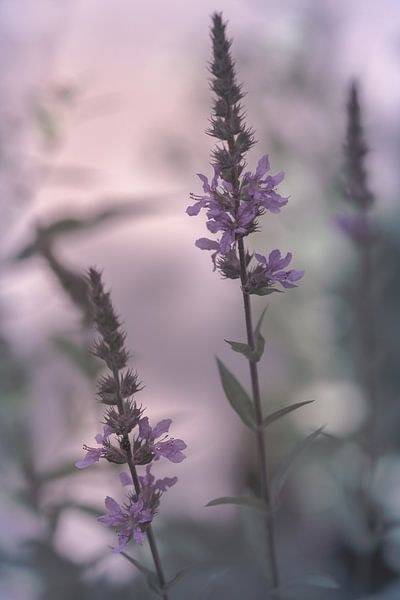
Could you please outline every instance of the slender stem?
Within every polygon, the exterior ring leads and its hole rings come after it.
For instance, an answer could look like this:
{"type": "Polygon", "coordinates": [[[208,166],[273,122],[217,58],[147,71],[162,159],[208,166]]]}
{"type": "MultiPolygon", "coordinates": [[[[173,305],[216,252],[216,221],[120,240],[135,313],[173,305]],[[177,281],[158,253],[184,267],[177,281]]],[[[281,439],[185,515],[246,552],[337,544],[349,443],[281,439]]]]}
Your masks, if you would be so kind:
{"type": "MultiPolygon", "coordinates": [[[[265,435],[261,426],[263,420],[257,363],[249,359],[249,363],[253,398],[255,411],[256,421],[258,428],[256,432],[256,439],[258,454],[259,470],[262,494],[268,508],[271,508],[271,500],[269,482],[268,466],[266,459],[266,452],[265,435]]],[[[250,298],[246,291],[247,275],[245,252],[243,238],[238,240],[241,276],[241,279],[248,345],[251,349],[255,350],[255,343],[253,329],[250,298]]],[[[273,588],[279,586],[279,576],[276,552],[274,520],[273,516],[270,512],[266,517],[266,535],[270,561],[273,588]]]]}
{"type": "MultiPolygon", "coordinates": [[[[146,535],[148,540],[152,555],[158,578],[161,588],[164,588],[166,581],[162,566],[161,561],[156,542],[154,534],[150,523],[146,529],[146,535]]],[[[130,449],[129,451],[128,464],[136,493],[139,494],[141,490],[140,484],[135,465],[132,458],[130,449]]],[[[163,592],[163,599],[168,600],[168,596],[167,592],[163,592]]]]}
{"type": "MultiPolygon", "coordinates": [[[[166,579],[164,573],[155,537],[150,523],[146,529],[146,534],[149,544],[158,579],[160,586],[163,590],[166,583],[166,579]]],[[[136,493],[138,495],[141,491],[141,487],[135,464],[133,460],[131,446],[128,435],[124,435],[123,438],[122,444],[127,453],[127,460],[136,493]]],[[[119,369],[113,368],[113,375],[116,386],[116,392],[117,406],[121,415],[123,411],[123,405],[120,387],[119,369]]],[[[162,596],[163,600],[169,600],[168,593],[164,590],[162,596]]]]}

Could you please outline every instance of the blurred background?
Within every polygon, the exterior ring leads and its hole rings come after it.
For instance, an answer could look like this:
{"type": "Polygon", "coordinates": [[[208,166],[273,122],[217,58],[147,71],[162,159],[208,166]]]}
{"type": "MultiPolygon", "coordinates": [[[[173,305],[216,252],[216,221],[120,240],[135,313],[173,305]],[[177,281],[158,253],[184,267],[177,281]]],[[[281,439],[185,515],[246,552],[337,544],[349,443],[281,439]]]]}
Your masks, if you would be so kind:
{"type": "MultiPolygon", "coordinates": [[[[245,340],[240,291],[236,281],[223,281],[212,270],[209,254],[194,247],[195,239],[205,234],[205,220],[185,215],[190,193],[202,191],[196,173],[210,174],[209,157],[214,141],[205,135],[211,103],[208,78],[210,14],[217,9],[228,19],[239,80],[244,83],[248,125],[255,127],[258,143],[248,156],[251,169],[268,152],[273,172],[286,171],[281,193],[291,197],[281,215],[268,215],[250,242],[262,254],[276,247],[294,254],[293,267],[307,271],[299,289],[271,296],[263,330],[267,349],[259,368],[266,413],[303,399],[316,401],[268,429],[269,461],[272,469],[302,437],[326,423],[326,434],[302,457],[288,479],[277,521],[279,562],[286,582],[310,576],[301,598],[400,598],[400,445],[399,374],[400,228],[398,155],[400,144],[400,8],[397,0],[269,0],[245,0],[210,2],[99,0],[1,0],[0,5],[0,422],[1,467],[0,598],[6,600],[122,599],[155,597],[130,562],[109,552],[115,536],[96,521],[107,494],[122,500],[115,465],[102,464],[81,472],[72,467],[98,431],[102,411],[95,398],[99,365],[89,353],[92,335],[84,307],[80,276],[91,264],[100,268],[126,329],[133,364],[146,386],[139,396],[152,421],[173,418],[172,434],[187,441],[187,459],[180,465],[159,465],[157,475],[179,476],[178,484],[164,497],[155,528],[167,573],[194,566],[174,589],[174,598],[265,598],[258,516],[243,509],[204,506],[213,497],[251,492],[256,486],[253,439],[226,402],[213,358],[217,355],[248,385],[248,367],[242,356],[232,353],[223,339],[245,340]],[[359,437],[371,413],[360,372],[357,328],[360,251],[335,225],[336,216],[350,212],[341,195],[346,103],[350,80],[359,81],[365,133],[371,151],[367,158],[370,186],[376,196],[372,216],[380,235],[374,247],[373,292],[375,346],[371,363],[378,391],[380,455],[366,485],[359,477],[369,456],[359,437]],[[325,575],[335,578],[341,589],[332,589],[325,575]],[[372,536],[370,519],[380,524],[372,536]]],[[[132,555],[148,561],[146,549],[131,547],[132,555]]],[[[256,318],[265,306],[265,299],[254,300],[256,318]]]]}

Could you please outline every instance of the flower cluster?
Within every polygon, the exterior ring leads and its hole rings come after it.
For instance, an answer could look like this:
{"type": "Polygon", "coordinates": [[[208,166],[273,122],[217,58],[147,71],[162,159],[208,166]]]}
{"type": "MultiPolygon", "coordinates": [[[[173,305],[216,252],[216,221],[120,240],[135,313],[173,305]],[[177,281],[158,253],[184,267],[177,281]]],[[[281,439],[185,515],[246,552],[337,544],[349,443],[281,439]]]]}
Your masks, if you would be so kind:
{"type": "Polygon", "coordinates": [[[247,172],[241,180],[239,190],[239,199],[235,196],[232,184],[222,179],[219,165],[214,165],[214,176],[210,184],[207,177],[201,174],[198,175],[203,183],[204,196],[192,195],[195,203],[187,209],[187,215],[192,216],[197,215],[203,208],[207,210],[207,227],[211,233],[223,232],[219,241],[202,238],[196,241],[196,246],[201,249],[216,250],[213,256],[214,264],[217,254],[226,255],[232,250],[237,239],[246,236],[257,229],[257,218],[268,210],[272,213],[278,213],[288,200],[277,193],[275,188],[282,181],[284,174],[279,172],[276,176],[266,175],[270,168],[268,158],[265,154],[260,160],[254,174],[247,172]]]}
{"type": "Polygon", "coordinates": [[[124,485],[133,485],[134,491],[128,495],[128,500],[122,507],[111,497],[106,498],[105,504],[110,514],[98,518],[101,523],[116,528],[120,544],[113,551],[120,552],[131,539],[140,544],[144,541],[144,533],[154,517],[159,504],[161,494],[177,482],[177,477],[156,480],[150,471],[151,463],[163,457],[174,463],[180,463],[185,457],[183,451],[187,445],[181,440],[168,437],[168,433],[171,423],[171,419],[164,419],[152,428],[147,416],[143,416],[144,410],[132,397],[143,388],[138,380],[137,374],[131,370],[123,370],[126,366],[128,355],[124,345],[125,335],[120,329],[120,322],[113,308],[109,293],[104,291],[101,276],[94,268],[89,270],[89,280],[94,319],[100,338],[95,345],[95,354],[105,362],[109,370],[108,374],[99,380],[98,399],[109,408],[105,411],[103,432],[96,435],[97,447],[84,446],[86,453],[85,457],[76,463],[76,467],[81,469],[89,467],[103,459],[118,464],[127,464],[132,475],[123,474],[121,480],[124,485]],[[147,464],[145,476],[137,475],[136,467],[147,464]]]}
{"type": "Polygon", "coordinates": [[[245,116],[240,101],[243,97],[241,86],[237,84],[234,65],[230,52],[231,42],[225,37],[225,25],[220,14],[214,14],[212,34],[213,48],[213,61],[210,67],[212,77],[211,86],[216,96],[209,134],[223,142],[214,150],[212,165],[214,172],[211,182],[206,176],[198,174],[203,186],[203,195],[190,194],[194,202],[186,211],[189,216],[196,216],[204,208],[207,216],[207,229],[218,236],[216,240],[206,237],[198,239],[195,244],[199,249],[212,251],[213,270],[218,269],[225,278],[240,278],[244,292],[265,295],[277,290],[275,286],[279,284],[285,288],[296,287],[294,283],[302,277],[303,271],[283,271],[293,256],[289,253],[282,259],[278,249],[273,250],[268,259],[256,254],[257,266],[248,272],[249,260],[242,251],[242,259],[239,248],[244,238],[258,229],[258,218],[267,212],[276,214],[287,204],[288,198],[281,196],[276,189],[284,177],[283,171],[271,176],[268,156],[264,155],[259,161],[254,173],[248,171],[243,173],[245,166],[244,155],[255,143],[252,129],[246,127],[244,120],[245,116]]]}
{"type": "MultiPolygon", "coordinates": [[[[142,545],[144,538],[144,532],[145,528],[153,519],[157,511],[161,494],[174,485],[177,481],[177,477],[171,478],[165,478],[156,480],[150,471],[151,466],[149,464],[146,469],[146,475],[139,478],[141,488],[139,493],[131,494],[128,497],[128,502],[121,506],[112,498],[108,496],[105,501],[105,505],[109,513],[98,517],[98,521],[117,530],[119,545],[112,549],[114,553],[121,552],[126,546],[128,542],[132,539],[138,544],[142,545]]],[[[126,486],[133,485],[132,479],[127,473],[122,473],[120,477],[122,485],[126,486]]]]}

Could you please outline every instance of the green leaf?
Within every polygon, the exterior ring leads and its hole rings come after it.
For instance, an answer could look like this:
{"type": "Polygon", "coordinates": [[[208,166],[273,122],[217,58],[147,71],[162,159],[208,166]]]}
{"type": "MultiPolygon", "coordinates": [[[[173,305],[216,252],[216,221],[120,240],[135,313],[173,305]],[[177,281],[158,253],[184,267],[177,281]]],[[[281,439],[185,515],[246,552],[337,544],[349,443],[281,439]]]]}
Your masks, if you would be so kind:
{"type": "Polygon", "coordinates": [[[91,380],[95,379],[101,367],[99,365],[87,348],[76,343],[63,336],[57,335],[52,337],[53,345],[67,358],[87,377],[91,380]]]}
{"type": "Polygon", "coordinates": [[[256,425],[254,410],[250,397],[235,377],[217,357],[217,363],[222,384],[225,394],[232,407],[247,426],[254,430],[256,425]]]}
{"type": "Polygon", "coordinates": [[[273,506],[277,505],[279,496],[284,484],[295,461],[314,441],[321,433],[325,426],[324,426],[313,432],[307,437],[296,444],[292,451],[281,461],[273,475],[270,486],[270,490],[273,506]]]}
{"type": "Polygon", "coordinates": [[[269,307],[269,305],[267,305],[262,312],[257,323],[255,330],[255,335],[260,332],[263,320],[267,311],[269,307]]]}
{"type": "Polygon", "coordinates": [[[140,572],[148,577],[153,576],[157,577],[156,576],[156,574],[141,563],[123,551],[119,553],[123,556],[137,568],[140,572]]]}
{"type": "Polygon", "coordinates": [[[268,308],[268,304],[262,312],[254,332],[255,348],[253,351],[248,344],[244,343],[227,340],[225,340],[231,347],[235,352],[241,353],[253,362],[258,362],[263,354],[265,345],[265,341],[260,331],[263,319],[268,308]]]}
{"type": "Polygon", "coordinates": [[[167,591],[176,585],[180,580],[184,578],[187,573],[193,570],[194,567],[190,566],[192,567],[187,567],[177,572],[175,576],[169,581],[165,584],[164,589],[165,590],[167,591]]]}
{"type": "Polygon", "coordinates": [[[247,357],[250,361],[254,362],[258,362],[261,358],[263,354],[265,345],[265,341],[263,337],[259,331],[256,331],[255,336],[255,348],[253,351],[248,344],[227,340],[225,340],[231,347],[234,351],[242,354],[247,357]]]}
{"type": "Polygon", "coordinates": [[[268,508],[265,503],[265,502],[260,499],[248,496],[227,496],[223,497],[220,497],[210,501],[205,506],[214,506],[228,504],[236,505],[241,507],[250,508],[254,509],[261,512],[267,512],[268,508]]]}
{"type": "Polygon", "coordinates": [[[45,483],[53,480],[72,475],[77,474],[79,471],[73,463],[67,463],[62,465],[48,471],[38,476],[41,482],[45,483]]]}
{"type": "Polygon", "coordinates": [[[314,402],[314,400],[309,400],[311,401],[306,401],[295,403],[274,412],[264,418],[260,428],[263,429],[267,427],[272,423],[293,411],[294,411],[301,407],[314,402]]]}
{"type": "Polygon", "coordinates": [[[154,573],[150,573],[147,577],[147,583],[150,589],[155,592],[158,596],[163,597],[164,597],[164,587],[161,586],[158,579],[157,575],[154,573]]]}

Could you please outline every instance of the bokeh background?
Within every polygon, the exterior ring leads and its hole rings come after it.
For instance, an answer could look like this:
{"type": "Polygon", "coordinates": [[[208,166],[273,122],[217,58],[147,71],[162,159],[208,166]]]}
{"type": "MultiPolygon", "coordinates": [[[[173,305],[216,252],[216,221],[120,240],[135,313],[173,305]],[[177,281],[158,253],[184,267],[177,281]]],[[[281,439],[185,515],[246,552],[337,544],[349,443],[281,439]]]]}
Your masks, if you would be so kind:
{"type": "MultiPolygon", "coordinates": [[[[307,452],[289,477],[278,519],[278,553],[287,581],[318,572],[331,575],[340,583],[340,590],[307,588],[304,598],[400,598],[400,531],[397,527],[400,497],[399,426],[399,285],[400,8],[397,0],[269,0],[246,0],[210,2],[99,0],[1,0],[0,5],[0,389],[1,499],[0,546],[0,598],[7,600],[153,598],[131,564],[108,550],[115,537],[95,520],[107,494],[123,499],[115,476],[120,471],[107,463],[79,472],[72,466],[98,431],[101,409],[94,398],[98,364],[88,354],[91,334],[76,292],[76,278],[92,264],[100,267],[126,328],[134,364],[146,386],[140,398],[152,419],[173,418],[173,435],[187,440],[187,460],[179,465],[159,465],[159,474],[178,475],[179,483],[165,496],[155,526],[168,572],[195,565],[173,591],[178,598],[264,598],[257,516],[240,509],[204,506],[213,497],[249,492],[256,485],[253,440],[228,405],[219,382],[214,358],[217,354],[248,385],[247,364],[229,350],[223,339],[244,340],[241,296],[236,281],[223,281],[212,270],[209,255],[193,247],[195,239],[204,235],[204,220],[185,215],[190,193],[201,191],[196,173],[210,173],[209,156],[214,141],[205,135],[211,103],[208,79],[210,13],[219,9],[228,20],[239,79],[245,84],[248,121],[256,130],[258,143],[248,157],[252,169],[261,155],[268,152],[273,172],[286,171],[282,192],[291,198],[281,215],[264,217],[262,230],[251,238],[255,249],[264,253],[276,247],[294,252],[294,266],[307,272],[298,290],[271,296],[263,330],[268,345],[260,370],[266,412],[303,399],[316,401],[268,430],[269,461],[273,467],[301,437],[325,423],[327,434],[307,452]],[[349,83],[355,77],[360,85],[365,133],[371,150],[367,161],[371,188],[376,197],[372,218],[380,232],[373,272],[376,341],[375,366],[381,406],[380,433],[386,444],[370,484],[370,496],[384,523],[379,541],[373,543],[355,492],[364,457],[356,439],[369,414],[358,366],[355,297],[359,271],[359,250],[335,227],[335,216],[349,211],[341,197],[342,150],[349,83]]],[[[256,316],[266,306],[263,299],[254,300],[256,316]]],[[[147,560],[146,550],[132,548],[133,555],[147,560]]]]}

